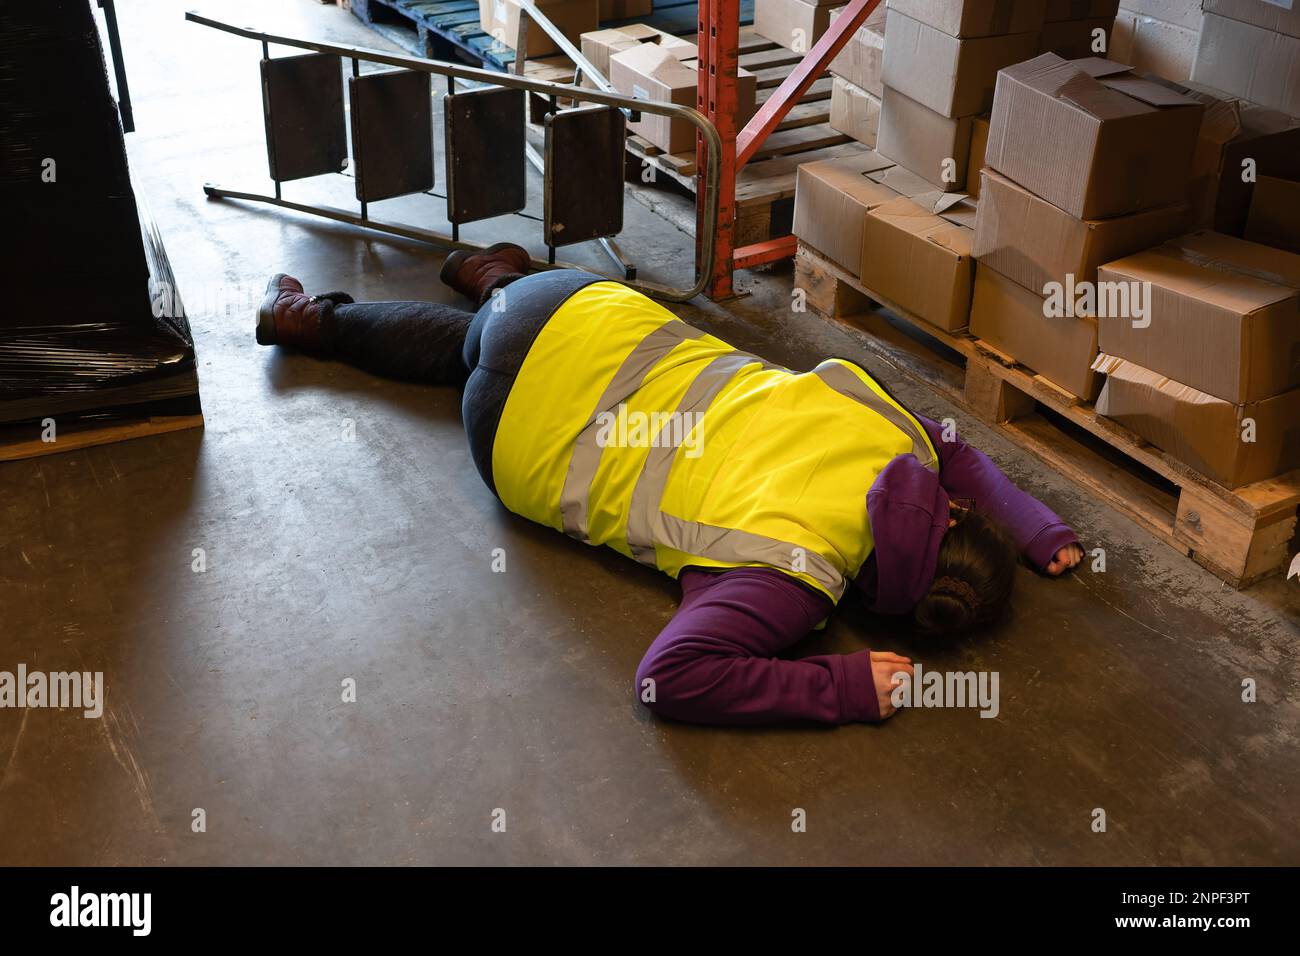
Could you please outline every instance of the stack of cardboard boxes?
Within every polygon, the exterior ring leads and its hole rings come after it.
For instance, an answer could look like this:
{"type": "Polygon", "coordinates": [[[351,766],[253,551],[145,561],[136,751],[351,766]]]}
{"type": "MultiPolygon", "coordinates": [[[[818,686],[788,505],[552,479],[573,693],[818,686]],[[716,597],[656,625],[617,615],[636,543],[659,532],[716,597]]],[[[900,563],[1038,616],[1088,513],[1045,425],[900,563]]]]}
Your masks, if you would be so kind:
{"type": "Polygon", "coordinates": [[[1198,48],[1191,76],[1193,81],[1221,90],[1262,106],[1279,110],[1293,116],[1300,116],[1300,4],[1291,0],[1203,0],[1203,17],[1198,48]]]}
{"type": "Polygon", "coordinates": [[[889,0],[883,61],[883,88],[878,150],[945,191],[961,191],[966,186],[970,146],[976,117],[990,109],[998,69],[1029,59],[1036,53],[1046,11],[1046,0],[962,0],[889,0]]]}
{"type": "Polygon", "coordinates": [[[991,120],[974,241],[977,264],[970,332],[1086,401],[1095,397],[1098,385],[1092,366],[1098,350],[1097,316],[1113,305],[1097,289],[1098,265],[1180,234],[1187,224],[1186,194],[1202,116],[1202,103],[1132,73],[1126,66],[1098,58],[1069,61],[1048,53],[1001,71],[991,120]]]}
{"type": "MultiPolygon", "coordinates": [[[[1040,4],[891,0],[881,27],[860,29],[835,65],[836,127],[869,144],[857,122],[870,122],[875,83],[881,84],[878,152],[802,165],[797,177],[794,231],[803,243],[857,277],[873,297],[943,330],[969,329],[977,337],[1213,479],[1232,488],[1300,467],[1300,122],[1285,113],[1270,81],[1223,82],[1230,92],[1167,79],[1094,55],[1070,60],[1038,48],[1078,50],[1057,38],[1103,30],[1119,4],[1105,0],[1045,0],[1040,4]],[[1004,57],[1007,61],[986,81],[987,65],[1004,57]],[[1274,105],[1248,103],[1250,92],[1274,105]]],[[[1246,28],[1287,38],[1298,21],[1287,12],[1264,15],[1250,6],[1257,22],[1234,20],[1229,32],[1246,28]]],[[[1230,0],[1204,0],[1224,20],[1244,6],[1230,0]]],[[[1290,87],[1300,96],[1300,67],[1290,67],[1290,87]]],[[[1265,60],[1291,41],[1278,38],[1265,60]]]]}
{"type": "Polygon", "coordinates": [[[1101,318],[1101,350],[1095,367],[1107,377],[1096,408],[1224,486],[1239,487],[1300,466],[1300,255],[1213,232],[1199,232],[1101,266],[1100,277],[1105,282],[1148,289],[1145,313],[1140,321],[1109,315],[1101,318]]]}
{"type": "MultiPolygon", "coordinates": [[[[687,106],[696,105],[698,89],[698,48],[695,44],[644,24],[633,24],[622,27],[591,31],[581,36],[582,54],[604,74],[618,91],[635,98],[662,101],[687,106]]],[[[642,112],[640,120],[628,124],[628,129],[667,154],[688,151],[695,146],[695,127],[687,121],[642,112]]],[[[742,68],[737,68],[738,125],[743,127],[756,109],[757,76],[742,68]]]]}
{"type": "MultiPolygon", "coordinates": [[[[882,72],[885,40],[886,9],[883,4],[873,12],[848,41],[831,65],[830,70],[834,77],[831,101],[830,124],[833,128],[870,147],[876,147],[883,87],[882,72]]],[[[843,10],[839,9],[831,11],[830,23],[834,23],[843,10]]]]}
{"type": "Polygon", "coordinates": [[[798,168],[793,232],[801,241],[857,277],[881,299],[943,330],[962,329],[968,322],[973,271],[971,248],[975,218],[975,206],[960,194],[948,194],[876,152],[870,150],[856,156],[804,164],[798,168]]]}
{"type": "Polygon", "coordinates": [[[1045,21],[1040,35],[1039,52],[1052,52],[1065,58],[1079,58],[1091,56],[1109,56],[1110,42],[1120,0],[1048,0],[1045,21]]]}
{"type": "Polygon", "coordinates": [[[829,24],[832,9],[843,6],[846,0],[755,0],[753,27],[758,34],[793,51],[803,53],[807,52],[826,30],[829,24]]]}
{"type": "Polygon", "coordinates": [[[1189,230],[1207,228],[1238,237],[1246,234],[1248,213],[1254,208],[1252,198],[1258,180],[1264,192],[1259,204],[1270,206],[1286,189],[1272,186],[1275,180],[1300,181],[1300,120],[1281,112],[1249,103],[1219,91],[1178,83],[1148,73],[1146,77],[1202,103],[1205,107],[1189,191],[1192,214],[1189,230]]]}
{"type": "MultiPolygon", "coordinates": [[[[606,79],[610,77],[610,60],[613,55],[643,44],[655,44],[671,51],[680,60],[692,60],[698,56],[698,49],[695,43],[672,35],[646,24],[631,24],[621,27],[596,30],[582,34],[580,44],[582,54],[606,79]]],[[[596,88],[594,81],[584,76],[582,85],[592,89],[596,88]]]]}

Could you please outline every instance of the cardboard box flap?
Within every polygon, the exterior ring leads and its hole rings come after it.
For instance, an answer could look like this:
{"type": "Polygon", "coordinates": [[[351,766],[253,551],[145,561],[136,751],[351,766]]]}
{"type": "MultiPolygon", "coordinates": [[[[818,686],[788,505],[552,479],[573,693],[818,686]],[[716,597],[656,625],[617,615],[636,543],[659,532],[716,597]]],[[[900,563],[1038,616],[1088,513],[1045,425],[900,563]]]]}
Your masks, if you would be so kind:
{"type": "Polygon", "coordinates": [[[697,70],[685,64],[666,47],[653,43],[640,43],[635,46],[611,55],[611,62],[617,61],[632,70],[671,88],[685,84],[692,84],[696,82],[697,70]]]}
{"type": "Polygon", "coordinates": [[[631,38],[641,41],[658,42],[663,35],[661,31],[647,24],[641,23],[635,23],[607,30],[597,31],[602,33],[611,32],[621,33],[631,38]]]}
{"type": "Polygon", "coordinates": [[[1066,61],[1094,78],[1111,77],[1121,74],[1131,72],[1131,66],[1100,57],[1088,57],[1084,58],[1066,61]]]}
{"type": "MultiPolygon", "coordinates": [[[[974,199],[963,196],[960,202],[956,203],[937,213],[940,217],[951,223],[961,226],[971,231],[972,240],[978,213],[978,205],[974,199]]],[[[963,195],[961,194],[948,194],[952,195],[963,195]]]]}
{"type": "MultiPolygon", "coordinates": [[[[1174,380],[1129,361],[1100,352],[1092,366],[1094,370],[1150,391],[1163,393],[1182,403],[1197,405],[1227,405],[1224,400],[1174,380]]],[[[1103,403],[1099,400],[1098,411],[1103,413],[1103,403]]]]}
{"type": "Polygon", "coordinates": [[[935,191],[933,184],[907,169],[886,159],[888,165],[867,173],[867,177],[873,181],[886,186],[903,196],[911,198],[935,191]]]}
{"type": "Polygon", "coordinates": [[[899,229],[947,250],[959,257],[970,255],[972,235],[969,230],[946,220],[908,198],[901,197],[876,207],[869,213],[899,229]]]}
{"type": "Polygon", "coordinates": [[[1154,107],[1161,108],[1189,106],[1195,106],[1197,101],[1159,84],[1154,83],[1139,77],[1125,76],[1102,79],[1103,85],[1154,107]]]}
{"type": "Polygon", "coordinates": [[[910,197],[912,201],[934,215],[954,224],[974,230],[977,209],[977,205],[967,194],[959,192],[946,193],[937,190],[910,197]]]}
{"type": "Polygon", "coordinates": [[[1058,98],[1070,103],[1086,113],[1102,121],[1116,120],[1146,112],[1148,108],[1138,100],[1126,96],[1084,73],[1077,72],[1061,83],[1056,92],[1058,98]]]}
{"type": "Polygon", "coordinates": [[[897,165],[894,161],[873,150],[868,150],[856,158],[858,162],[860,175],[871,177],[873,173],[888,169],[897,165]]]}
{"type": "Polygon", "coordinates": [[[1205,106],[1199,138],[1221,145],[1231,142],[1239,136],[1243,129],[1242,102],[1222,92],[1179,83],[1153,73],[1142,73],[1141,78],[1179,93],[1205,106]]]}
{"type": "Polygon", "coordinates": [[[941,215],[950,208],[959,204],[966,196],[962,193],[943,193],[937,198],[932,207],[932,212],[937,215],[941,215]]]}
{"type": "Polygon", "coordinates": [[[1023,62],[1005,68],[999,72],[1022,83],[1049,92],[1061,81],[1082,72],[1064,58],[1049,52],[1023,62]]]}

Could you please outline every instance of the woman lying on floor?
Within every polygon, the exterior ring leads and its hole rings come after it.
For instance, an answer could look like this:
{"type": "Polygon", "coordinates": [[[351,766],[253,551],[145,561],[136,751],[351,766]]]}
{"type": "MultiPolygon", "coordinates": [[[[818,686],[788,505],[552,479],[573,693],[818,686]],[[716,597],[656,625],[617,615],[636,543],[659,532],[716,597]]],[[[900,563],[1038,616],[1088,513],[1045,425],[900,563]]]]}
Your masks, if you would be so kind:
{"type": "Polygon", "coordinates": [[[480,254],[452,253],[442,271],[442,281],[479,304],[477,314],[429,302],[356,303],[343,292],[309,296],[292,276],[275,275],[258,315],[257,340],[341,359],[382,375],[463,388],[463,417],[474,461],[485,483],[509,510],[593,545],[609,546],[681,581],[681,608],[645,654],[636,674],[637,697],[662,716],[705,723],[754,723],[801,719],[829,723],[879,720],[893,714],[891,677],[911,669],[908,657],[871,651],[788,660],[776,657],[826,619],[851,584],[877,613],[910,614],[921,633],[960,633],[998,620],[1007,605],[1018,555],[1052,576],[1075,566],[1084,554],[1073,532],[1050,509],[1014,486],[985,455],[900,405],[859,366],[833,358],[802,375],[741,351],[684,323],[640,293],[583,271],[557,270],[526,275],[530,257],[521,247],[501,243],[480,254]]]}

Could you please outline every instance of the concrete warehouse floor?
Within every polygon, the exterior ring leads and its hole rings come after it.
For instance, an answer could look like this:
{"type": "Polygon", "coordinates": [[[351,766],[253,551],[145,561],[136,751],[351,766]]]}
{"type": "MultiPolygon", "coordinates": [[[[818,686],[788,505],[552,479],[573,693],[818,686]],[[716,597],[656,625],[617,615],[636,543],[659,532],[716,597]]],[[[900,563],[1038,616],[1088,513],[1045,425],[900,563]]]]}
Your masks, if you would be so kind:
{"type": "MultiPolygon", "coordinates": [[[[1108,569],[1052,581],[1021,571],[1013,621],[982,640],[927,649],[850,598],[830,626],[797,649],[802,654],[873,647],[913,654],[929,669],[991,669],[1001,673],[1001,715],[986,721],[968,709],[907,712],[879,726],[737,730],[679,725],[654,719],[635,702],[632,677],[642,653],[675,610],[676,586],[663,576],[509,516],[481,485],[468,457],[454,392],[380,380],[347,367],[255,346],[251,311],[269,272],[287,268],[313,289],[346,288],[360,298],[452,297],[435,279],[440,258],[429,248],[254,205],[205,201],[202,182],[265,188],[255,44],[182,22],[183,2],[142,0],[119,9],[139,132],[127,137],[134,169],[164,234],[196,333],[207,428],[0,466],[0,668],[104,671],[108,706],[100,721],[59,710],[0,710],[0,864],[766,863],[917,864],[1300,864],[1300,676],[1296,670],[1300,585],[1280,577],[1238,594],[946,402],[867,356],[849,335],[790,309],[790,274],[739,277],[749,296],[723,306],[702,301],[679,314],[745,348],[802,369],[833,353],[857,358],[923,414],[955,417],[967,437],[1074,524],[1088,547],[1106,548],[1108,569]],[[1259,703],[1240,701],[1245,677],[1258,681],[1259,703]],[[491,573],[492,549],[506,549],[508,573],[491,573]],[[807,833],[791,832],[792,809],[807,810],[807,833]],[[357,703],[340,702],[343,679],[356,679],[357,703]],[[1093,808],[1106,809],[1108,832],[1091,831],[1093,808]],[[507,832],[490,831],[493,809],[507,810],[507,832]],[[191,571],[192,549],[206,549],[207,572],[191,571]],[[194,809],[206,811],[206,832],[192,832],[194,809]],[[344,419],[355,422],[355,442],[341,440],[344,419]]],[[[623,242],[648,274],[683,279],[690,239],[633,201],[623,242]]],[[[384,45],[338,8],[287,0],[275,10],[303,34],[384,45]]],[[[470,238],[510,238],[540,248],[537,221],[514,217],[466,229],[470,238]]],[[[440,228],[441,200],[426,197],[383,204],[373,212],[440,228]]],[[[349,183],[287,185],[289,197],[317,195],[352,209],[349,183]]],[[[269,24],[256,9],[243,22],[269,24]]]]}

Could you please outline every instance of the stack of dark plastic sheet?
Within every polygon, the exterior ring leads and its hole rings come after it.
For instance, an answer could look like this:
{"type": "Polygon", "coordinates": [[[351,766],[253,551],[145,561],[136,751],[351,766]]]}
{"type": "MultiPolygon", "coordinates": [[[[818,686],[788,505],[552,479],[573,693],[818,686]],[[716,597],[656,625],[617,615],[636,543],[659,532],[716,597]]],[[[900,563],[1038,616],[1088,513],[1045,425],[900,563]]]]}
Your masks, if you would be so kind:
{"type": "Polygon", "coordinates": [[[0,5],[0,195],[6,215],[5,304],[0,310],[0,423],[198,414],[198,384],[193,343],[162,243],[152,223],[138,206],[130,177],[119,114],[109,86],[105,58],[90,0],[8,0],[0,5]]]}

